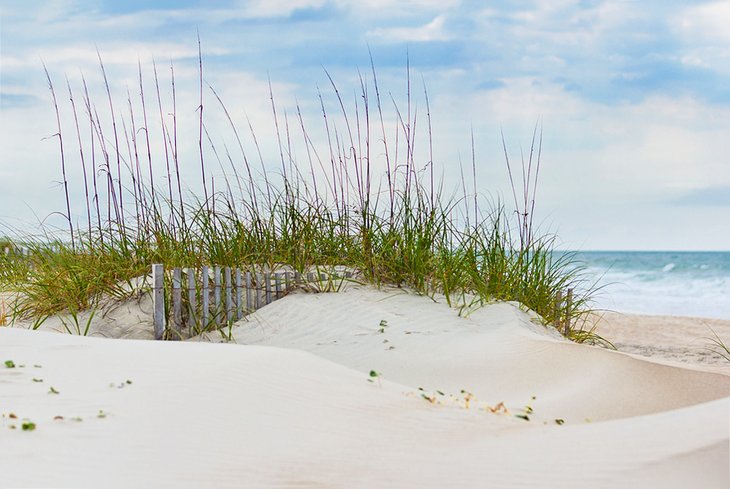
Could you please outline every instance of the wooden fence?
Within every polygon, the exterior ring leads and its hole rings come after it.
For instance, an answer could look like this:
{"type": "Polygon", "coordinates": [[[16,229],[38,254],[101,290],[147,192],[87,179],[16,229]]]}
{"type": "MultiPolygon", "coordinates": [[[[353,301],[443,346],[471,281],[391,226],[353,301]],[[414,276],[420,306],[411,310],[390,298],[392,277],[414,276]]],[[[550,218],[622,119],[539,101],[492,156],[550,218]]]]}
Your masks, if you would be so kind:
{"type": "Polygon", "coordinates": [[[29,258],[33,253],[44,252],[58,253],[61,249],[61,244],[53,243],[39,247],[30,247],[22,245],[17,245],[11,244],[0,247],[0,253],[7,257],[12,256],[23,258],[29,258]]]}
{"type": "Polygon", "coordinates": [[[31,253],[29,248],[20,246],[15,246],[7,245],[2,248],[2,253],[6,256],[13,254],[17,256],[26,257],[30,256],[31,253]]]}
{"type": "Polygon", "coordinates": [[[162,264],[152,264],[153,325],[156,339],[179,339],[205,331],[214,330],[229,326],[246,315],[286,295],[292,287],[313,286],[321,290],[353,276],[351,271],[336,272],[309,272],[304,275],[298,272],[275,272],[264,270],[244,270],[237,268],[214,266],[204,266],[199,269],[185,268],[176,268],[166,271],[162,264]]]}

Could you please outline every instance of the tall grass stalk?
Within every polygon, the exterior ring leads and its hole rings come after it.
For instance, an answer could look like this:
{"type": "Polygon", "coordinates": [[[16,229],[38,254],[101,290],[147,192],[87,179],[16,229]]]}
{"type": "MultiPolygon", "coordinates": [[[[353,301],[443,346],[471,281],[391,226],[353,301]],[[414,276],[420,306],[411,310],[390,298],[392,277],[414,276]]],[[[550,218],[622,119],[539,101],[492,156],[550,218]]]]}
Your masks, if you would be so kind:
{"type": "Polygon", "coordinates": [[[730,362],[730,346],[724,342],[716,332],[710,328],[712,333],[713,333],[713,337],[707,339],[711,342],[712,346],[706,349],[720,356],[729,362],[730,362]]]}
{"type": "MultiPolygon", "coordinates": [[[[8,260],[1,278],[23,292],[14,317],[37,317],[65,310],[78,312],[95,306],[101,296],[129,294],[123,283],[147,273],[152,262],[188,267],[212,264],[237,267],[289,265],[302,272],[313,266],[346,265],[359,271],[366,282],[409,287],[427,295],[443,294],[451,305],[460,306],[469,301],[516,300],[542,315],[546,321],[555,322],[558,293],[574,286],[583,279],[574,255],[554,253],[556,237],[536,234],[533,221],[543,133],[536,126],[528,158],[521,161],[521,182],[503,145],[515,206],[514,215],[501,204],[480,208],[476,181],[468,188],[464,178],[462,198],[447,197],[443,182],[435,180],[431,111],[426,90],[426,135],[417,131],[423,124],[411,92],[410,61],[407,67],[406,109],[403,113],[391,94],[394,117],[386,117],[372,54],[370,79],[359,72],[359,89],[350,107],[330,75],[326,73],[334,99],[331,105],[319,90],[317,94],[322,120],[322,140],[318,140],[308,126],[297,103],[296,112],[297,130],[291,130],[286,111],[277,110],[271,85],[270,92],[279,175],[269,171],[252,124],[247,120],[248,132],[261,163],[260,174],[253,173],[242,135],[223,99],[210,85],[204,90],[202,56],[199,49],[197,156],[178,154],[177,101],[174,74],[171,67],[172,112],[164,109],[157,66],[152,65],[159,123],[155,129],[146,104],[142,70],[139,65],[139,100],[127,96],[129,125],[100,120],[85,83],[82,94],[91,133],[82,132],[78,120],[74,127],[84,182],[91,171],[94,199],[85,198],[86,229],[73,235],[70,198],[67,190],[67,215],[73,242],[81,243],[78,249],[65,245],[53,254],[37,243],[28,260],[8,260]],[[225,144],[219,152],[221,134],[211,134],[202,115],[205,99],[213,96],[241,153],[234,157],[225,144]],[[181,187],[181,168],[199,163],[204,199],[181,187]],[[223,168],[221,154],[225,156],[234,174],[223,172],[223,190],[217,190],[206,152],[210,152],[223,168]],[[143,130],[148,176],[141,174],[137,136],[143,130]],[[161,165],[168,186],[155,185],[155,166],[161,165]],[[129,141],[124,174],[119,139],[129,141]],[[150,137],[154,130],[162,137],[156,158],[150,137]],[[304,146],[306,165],[299,165],[296,148],[304,146]],[[107,186],[95,184],[98,170],[107,176],[107,186]],[[98,202],[107,202],[107,214],[103,216],[98,202]],[[116,160],[116,175],[109,166],[116,160]]],[[[590,287],[558,314],[577,317],[589,309],[590,287]]],[[[103,79],[111,112],[113,107],[110,85],[102,66],[103,79]]],[[[472,130],[472,176],[475,180],[477,164],[472,130]]],[[[61,147],[61,163],[64,176],[69,159],[61,147]]],[[[68,86],[75,117],[74,91],[68,86]]]]}

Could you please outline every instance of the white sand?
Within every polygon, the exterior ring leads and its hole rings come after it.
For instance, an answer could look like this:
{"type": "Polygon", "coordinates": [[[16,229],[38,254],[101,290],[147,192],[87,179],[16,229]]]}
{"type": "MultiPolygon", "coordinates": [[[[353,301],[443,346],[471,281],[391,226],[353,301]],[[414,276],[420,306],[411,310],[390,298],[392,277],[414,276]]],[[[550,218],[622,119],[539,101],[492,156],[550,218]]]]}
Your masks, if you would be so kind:
{"type": "Polygon", "coordinates": [[[685,317],[641,315],[608,312],[601,315],[600,319],[596,321],[596,332],[612,342],[620,351],[649,357],[658,360],[701,367],[707,370],[724,372],[730,375],[730,362],[715,352],[720,349],[711,341],[716,333],[726,345],[730,345],[730,320],[685,317]]]}
{"type": "Polygon", "coordinates": [[[24,368],[0,369],[0,486],[169,487],[349,487],[360,488],[391,487],[662,487],[725,487],[729,486],[730,376],[657,364],[627,355],[565,342],[510,304],[489,305],[463,318],[443,304],[402,291],[352,287],[340,294],[292,294],[262,309],[232,330],[237,345],[185,342],[121,341],[0,327],[0,361],[11,360],[24,368]],[[23,417],[37,423],[32,433],[19,429],[23,417]],[[503,401],[510,413],[489,411],[503,401]],[[517,418],[531,404],[530,422],[517,418]],[[371,369],[382,374],[370,379],[371,369]]]}

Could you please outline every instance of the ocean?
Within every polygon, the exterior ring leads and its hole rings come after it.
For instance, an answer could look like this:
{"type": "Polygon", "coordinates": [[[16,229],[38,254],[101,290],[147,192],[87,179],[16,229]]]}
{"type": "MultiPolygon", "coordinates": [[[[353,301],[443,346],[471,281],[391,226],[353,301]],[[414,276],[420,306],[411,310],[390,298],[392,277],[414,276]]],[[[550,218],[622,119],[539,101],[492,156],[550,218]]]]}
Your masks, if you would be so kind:
{"type": "Polygon", "coordinates": [[[684,316],[725,319],[730,319],[730,252],[613,252],[578,252],[576,258],[585,264],[588,277],[603,287],[595,296],[597,308],[621,312],[642,314],[684,316]]]}

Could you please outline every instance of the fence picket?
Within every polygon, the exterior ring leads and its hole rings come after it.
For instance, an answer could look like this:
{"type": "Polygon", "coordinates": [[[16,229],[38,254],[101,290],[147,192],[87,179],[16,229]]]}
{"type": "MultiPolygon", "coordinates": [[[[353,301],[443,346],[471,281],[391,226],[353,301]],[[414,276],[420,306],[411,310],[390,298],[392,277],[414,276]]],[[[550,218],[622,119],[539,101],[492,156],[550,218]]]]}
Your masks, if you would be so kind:
{"type": "Polygon", "coordinates": [[[275,299],[280,299],[282,294],[282,273],[276,273],[274,274],[275,290],[275,299]]]}
{"type": "Polygon", "coordinates": [[[261,274],[255,273],[254,302],[254,310],[258,310],[261,306],[261,296],[260,292],[262,280],[261,279],[261,274]]]}
{"type": "Polygon", "coordinates": [[[194,269],[188,268],[186,269],[187,279],[188,305],[188,321],[191,322],[191,330],[198,330],[197,325],[198,316],[196,308],[196,295],[195,273],[194,269]]]}
{"type": "Polygon", "coordinates": [[[570,312],[572,308],[573,296],[573,288],[569,288],[567,292],[567,296],[566,313],[564,328],[565,328],[564,332],[567,337],[570,333],[571,327],[571,321],[570,312]]]}
{"type": "Polygon", "coordinates": [[[224,271],[225,285],[225,312],[226,324],[230,325],[233,321],[233,315],[232,290],[232,275],[230,267],[225,267],[224,271]]]}
{"type": "Polygon", "coordinates": [[[243,316],[242,295],[242,282],[241,271],[238,267],[235,271],[236,293],[236,320],[240,320],[243,316]]]}
{"type": "Polygon", "coordinates": [[[245,274],[246,299],[246,308],[247,314],[253,310],[252,291],[252,285],[251,272],[247,271],[245,274]]]}
{"type": "Polygon", "coordinates": [[[272,301],[271,276],[270,273],[266,272],[264,275],[265,298],[264,306],[265,305],[269,305],[272,301]]]}
{"type": "Polygon", "coordinates": [[[209,290],[209,266],[202,266],[202,283],[201,300],[202,304],[201,309],[201,330],[207,329],[209,322],[210,299],[209,290]]]}
{"type": "Polygon", "coordinates": [[[177,267],[173,269],[172,286],[172,296],[173,318],[173,326],[177,332],[181,332],[183,326],[182,322],[181,279],[181,269],[177,267]]]}
{"type": "Polygon", "coordinates": [[[214,314],[213,318],[214,320],[214,324],[219,325],[221,324],[221,286],[222,288],[221,279],[221,266],[214,266],[214,314]]]}
{"type": "Polygon", "coordinates": [[[165,314],[164,291],[164,269],[162,264],[153,264],[152,267],[153,297],[153,324],[155,339],[159,340],[163,338],[165,326],[165,314]]]}

